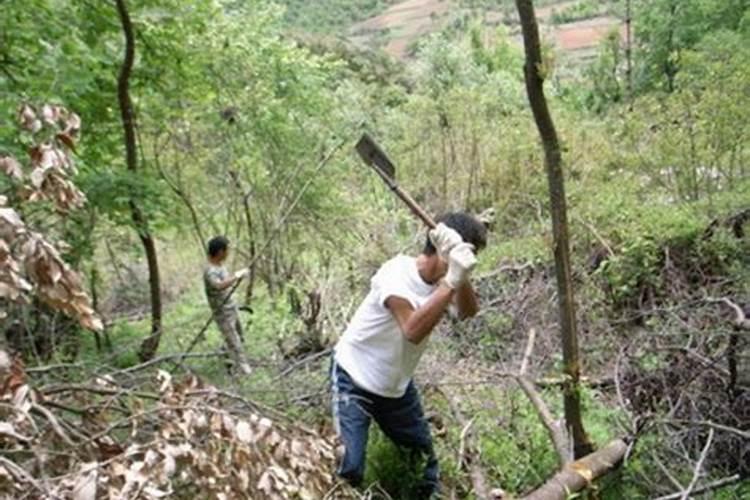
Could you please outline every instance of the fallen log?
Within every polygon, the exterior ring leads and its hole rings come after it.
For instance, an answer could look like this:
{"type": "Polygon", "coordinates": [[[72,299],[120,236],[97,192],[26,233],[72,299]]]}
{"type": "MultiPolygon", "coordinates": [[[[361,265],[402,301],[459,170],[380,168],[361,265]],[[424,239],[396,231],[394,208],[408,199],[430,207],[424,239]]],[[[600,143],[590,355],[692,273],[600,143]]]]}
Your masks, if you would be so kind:
{"type": "Polygon", "coordinates": [[[627,443],[621,439],[615,439],[604,447],[573,462],[566,465],[543,485],[523,498],[527,500],[566,500],[570,495],[583,489],[599,478],[614,470],[622,460],[628,447],[627,443]]]}

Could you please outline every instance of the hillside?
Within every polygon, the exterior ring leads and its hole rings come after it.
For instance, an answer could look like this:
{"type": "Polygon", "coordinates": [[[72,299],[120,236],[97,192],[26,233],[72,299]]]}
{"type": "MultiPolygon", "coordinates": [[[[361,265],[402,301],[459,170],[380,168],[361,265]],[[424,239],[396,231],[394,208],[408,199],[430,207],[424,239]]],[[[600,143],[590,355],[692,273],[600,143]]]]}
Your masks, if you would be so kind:
{"type": "MultiPolygon", "coordinates": [[[[286,17],[291,26],[312,33],[326,33],[346,38],[357,46],[380,49],[399,59],[408,59],[419,42],[431,34],[446,31],[465,30],[471,22],[477,22],[483,27],[486,37],[492,37],[497,27],[503,24],[520,44],[518,20],[511,0],[496,2],[473,2],[465,0],[338,0],[331,2],[304,2],[293,0],[283,0],[287,8],[286,17]]],[[[619,28],[623,39],[625,35],[623,22],[614,15],[611,3],[592,0],[553,0],[538,3],[537,15],[541,23],[545,39],[572,61],[589,60],[595,55],[597,47],[607,34],[619,28]]]]}

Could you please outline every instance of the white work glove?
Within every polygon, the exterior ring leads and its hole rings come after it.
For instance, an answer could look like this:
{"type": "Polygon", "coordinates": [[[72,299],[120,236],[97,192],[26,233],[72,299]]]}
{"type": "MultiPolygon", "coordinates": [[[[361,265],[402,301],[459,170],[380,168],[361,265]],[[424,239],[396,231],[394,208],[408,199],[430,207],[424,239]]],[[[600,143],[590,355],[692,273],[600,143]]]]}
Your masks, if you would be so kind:
{"type": "Polygon", "coordinates": [[[239,270],[234,273],[234,277],[236,280],[240,280],[244,278],[248,275],[250,271],[247,267],[243,269],[239,270]]]}
{"type": "Polygon", "coordinates": [[[468,282],[472,269],[475,267],[477,260],[474,254],[474,246],[468,243],[458,243],[450,252],[448,256],[448,270],[443,281],[450,288],[455,289],[468,282]]]}
{"type": "Polygon", "coordinates": [[[455,246],[463,242],[462,238],[458,232],[443,223],[438,223],[435,229],[430,230],[428,234],[430,240],[437,250],[438,254],[445,260],[448,260],[449,253],[455,246]]]}

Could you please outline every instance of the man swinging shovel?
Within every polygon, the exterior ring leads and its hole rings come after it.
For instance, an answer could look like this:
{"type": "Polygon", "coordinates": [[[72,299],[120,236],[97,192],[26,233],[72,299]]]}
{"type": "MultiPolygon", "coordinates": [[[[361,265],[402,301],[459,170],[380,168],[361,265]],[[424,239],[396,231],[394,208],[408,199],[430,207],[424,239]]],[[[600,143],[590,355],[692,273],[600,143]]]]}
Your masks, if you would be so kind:
{"type": "Polygon", "coordinates": [[[422,482],[415,497],[428,499],[439,490],[438,464],[434,451],[429,427],[423,412],[418,391],[411,378],[433,330],[450,306],[454,305],[460,318],[473,317],[478,311],[478,301],[469,279],[476,262],[476,253],[486,245],[486,227],[472,215],[462,212],[447,213],[435,221],[396,184],[394,165],[372,139],[365,133],[355,147],[362,158],[430,229],[421,253],[416,257],[397,255],[383,264],[372,278],[369,292],[355,313],[334,349],[331,371],[334,425],[345,449],[337,473],[356,486],[364,477],[365,455],[370,423],[374,419],[385,435],[398,445],[408,449],[416,456],[422,455],[426,459],[422,482]]]}

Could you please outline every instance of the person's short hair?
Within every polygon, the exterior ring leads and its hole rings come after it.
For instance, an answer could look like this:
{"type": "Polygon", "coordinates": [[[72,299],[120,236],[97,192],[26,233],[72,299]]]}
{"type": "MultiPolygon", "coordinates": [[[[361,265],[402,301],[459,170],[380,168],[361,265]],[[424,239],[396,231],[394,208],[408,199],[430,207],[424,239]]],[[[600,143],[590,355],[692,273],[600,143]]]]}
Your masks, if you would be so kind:
{"type": "Polygon", "coordinates": [[[214,257],[222,251],[227,249],[229,245],[229,241],[226,237],[222,236],[217,236],[210,239],[207,245],[207,253],[210,257],[214,257]]]}
{"type": "MultiPolygon", "coordinates": [[[[462,238],[464,242],[472,244],[475,248],[477,252],[481,250],[486,246],[487,232],[486,226],[474,216],[465,212],[451,212],[442,215],[436,219],[436,223],[442,223],[455,230],[462,238]]],[[[437,252],[428,235],[422,253],[426,255],[433,255],[437,252]]]]}

